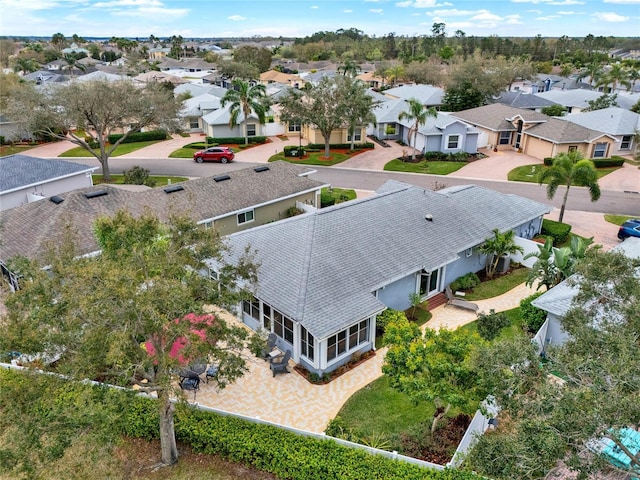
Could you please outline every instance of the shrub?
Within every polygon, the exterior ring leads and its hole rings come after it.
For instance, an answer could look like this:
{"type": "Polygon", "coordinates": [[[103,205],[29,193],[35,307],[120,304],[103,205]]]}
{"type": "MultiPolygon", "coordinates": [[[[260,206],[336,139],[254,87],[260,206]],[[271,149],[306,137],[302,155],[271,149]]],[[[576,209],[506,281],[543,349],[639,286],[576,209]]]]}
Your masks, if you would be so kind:
{"type": "MultiPolygon", "coordinates": [[[[354,143],[354,149],[373,149],[375,145],[371,142],[366,142],[362,143],[354,143]]],[[[331,144],[328,146],[332,149],[344,149],[351,150],[351,143],[342,143],[340,144],[331,144]]],[[[307,144],[307,152],[310,149],[318,149],[318,151],[323,151],[326,145],[323,144],[307,144]]]]}
{"type": "Polygon", "coordinates": [[[433,160],[438,161],[443,160],[446,158],[446,154],[442,152],[438,151],[428,151],[423,154],[425,160],[433,160]]]}
{"type": "Polygon", "coordinates": [[[553,164],[553,157],[545,157],[543,160],[545,166],[552,166],[553,164]]]}
{"type": "Polygon", "coordinates": [[[546,236],[550,236],[553,238],[554,246],[560,245],[566,241],[572,228],[571,225],[550,220],[546,219],[543,219],[541,234],[546,236]]]}
{"type": "Polygon", "coordinates": [[[334,205],[336,200],[333,194],[329,192],[325,192],[323,191],[320,198],[321,208],[325,208],[334,205]]]}
{"type": "MultiPolygon", "coordinates": [[[[218,144],[245,144],[245,137],[206,137],[206,141],[210,146],[215,143],[218,144]]],[[[248,138],[248,144],[263,144],[267,142],[267,137],[263,136],[253,136],[248,138]]]]}
{"type": "Polygon", "coordinates": [[[4,136],[0,136],[0,145],[4,145],[5,143],[5,138],[4,136]]]}
{"type": "Polygon", "coordinates": [[[301,209],[295,206],[291,206],[293,207],[288,208],[286,212],[286,218],[296,216],[304,213],[304,210],[301,209]]]}
{"type": "Polygon", "coordinates": [[[377,315],[376,320],[376,328],[379,333],[383,335],[385,331],[388,324],[395,323],[400,320],[406,320],[406,316],[404,312],[388,308],[381,313],[377,315]]]}
{"type": "Polygon", "coordinates": [[[530,296],[521,300],[520,305],[520,313],[525,325],[530,333],[536,333],[545,321],[547,316],[546,312],[532,305],[531,302],[543,294],[543,292],[538,292],[530,296]]]}
{"type": "Polygon", "coordinates": [[[141,185],[145,185],[151,187],[155,186],[156,182],[153,178],[150,177],[150,171],[142,167],[138,166],[134,166],[128,170],[123,171],[124,179],[124,184],[141,185]]]}
{"type": "Polygon", "coordinates": [[[490,314],[479,313],[477,321],[477,330],[479,335],[485,340],[490,341],[497,337],[503,328],[510,325],[510,320],[504,312],[496,312],[492,308],[489,313],[490,314]]]}
{"type": "Polygon", "coordinates": [[[453,291],[464,290],[472,289],[480,284],[480,279],[476,273],[471,272],[467,274],[458,278],[452,282],[450,286],[453,291]]]}
{"type": "Polygon", "coordinates": [[[208,144],[204,142],[194,142],[183,146],[182,148],[187,148],[196,150],[200,150],[211,147],[218,146],[218,144],[216,143],[212,143],[208,144]]]}
{"type": "Polygon", "coordinates": [[[615,156],[610,157],[612,158],[604,159],[591,159],[594,164],[595,168],[616,167],[622,167],[625,161],[624,157],[615,156]]]}
{"type": "Polygon", "coordinates": [[[284,156],[287,157],[297,157],[299,158],[304,156],[305,152],[305,151],[304,147],[294,146],[285,146],[284,149],[284,156]]]}
{"type": "MultiPolygon", "coordinates": [[[[163,130],[153,130],[155,131],[143,132],[138,132],[132,133],[121,143],[130,143],[148,141],[161,140],[165,140],[167,137],[167,132],[163,130]]],[[[112,134],[108,136],[108,142],[112,144],[116,143],[124,134],[112,134]]]]}

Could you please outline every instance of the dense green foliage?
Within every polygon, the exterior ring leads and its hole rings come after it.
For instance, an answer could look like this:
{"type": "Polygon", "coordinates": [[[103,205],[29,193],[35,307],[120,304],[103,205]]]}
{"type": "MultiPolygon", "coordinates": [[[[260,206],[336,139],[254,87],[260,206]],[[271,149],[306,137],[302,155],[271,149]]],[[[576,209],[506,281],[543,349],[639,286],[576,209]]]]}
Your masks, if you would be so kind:
{"type": "MultiPolygon", "coordinates": [[[[244,137],[206,137],[206,142],[207,146],[223,145],[228,144],[241,144],[245,141],[244,137]]],[[[250,143],[263,144],[267,142],[267,137],[263,136],[252,136],[248,139],[250,143]]]]}
{"type": "Polygon", "coordinates": [[[511,322],[508,316],[502,312],[496,312],[492,308],[488,314],[482,312],[478,314],[478,319],[476,320],[477,330],[480,337],[488,341],[492,340],[498,336],[503,328],[509,326],[511,322]]]}
{"type": "MultiPolygon", "coordinates": [[[[132,392],[70,382],[58,378],[12,371],[0,370],[0,406],[3,412],[0,423],[5,433],[11,432],[11,442],[1,444],[0,457],[0,473],[13,477],[51,467],[51,462],[64,455],[65,451],[80,435],[98,436],[107,445],[115,443],[120,434],[148,439],[157,438],[158,411],[153,400],[133,395],[132,392]]],[[[321,440],[302,436],[274,426],[251,423],[240,419],[195,410],[180,404],[176,410],[176,434],[179,439],[205,454],[218,454],[232,461],[243,463],[275,474],[280,478],[307,480],[312,479],[382,479],[467,480],[479,477],[465,471],[449,470],[443,472],[427,469],[346,447],[329,440],[321,440]]]]}
{"type": "Polygon", "coordinates": [[[547,316],[546,312],[532,305],[531,302],[543,294],[545,292],[537,292],[525,298],[520,301],[520,314],[525,325],[526,325],[528,332],[535,334],[541,327],[545,321],[547,316]]]}
{"type": "MultiPolygon", "coordinates": [[[[371,142],[363,142],[361,143],[357,143],[354,145],[354,149],[373,149],[375,145],[371,142]]],[[[329,144],[329,149],[344,149],[348,150],[351,149],[351,144],[347,143],[342,144],[329,144]]],[[[307,145],[307,149],[322,149],[326,146],[323,144],[317,144],[311,143],[307,145]]]]}
{"type": "MultiPolygon", "coordinates": [[[[158,140],[167,140],[167,132],[164,130],[152,130],[154,131],[142,132],[131,133],[120,143],[131,143],[147,141],[158,140]]],[[[107,137],[108,142],[112,144],[116,143],[120,139],[125,135],[121,134],[112,134],[107,137]]]]}
{"type": "Polygon", "coordinates": [[[472,289],[480,284],[480,280],[477,274],[473,272],[471,272],[455,279],[450,285],[450,288],[454,291],[472,289]]]}
{"type": "Polygon", "coordinates": [[[134,166],[129,169],[123,172],[124,180],[125,184],[141,185],[145,185],[150,187],[154,187],[156,183],[155,179],[150,176],[150,172],[149,170],[139,166],[134,166]]]}
{"type": "Polygon", "coordinates": [[[559,245],[563,243],[567,240],[572,227],[571,225],[547,219],[543,219],[541,234],[545,236],[549,236],[553,238],[554,245],[559,245]]]}

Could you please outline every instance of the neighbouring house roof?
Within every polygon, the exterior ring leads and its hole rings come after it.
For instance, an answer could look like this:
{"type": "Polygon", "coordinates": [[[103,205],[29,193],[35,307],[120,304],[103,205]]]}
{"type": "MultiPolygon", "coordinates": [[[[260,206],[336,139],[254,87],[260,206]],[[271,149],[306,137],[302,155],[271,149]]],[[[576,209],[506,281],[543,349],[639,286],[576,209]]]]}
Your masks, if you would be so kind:
{"type": "MultiPolygon", "coordinates": [[[[579,279],[575,274],[573,276],[557,285],[545,292],[539,297],[532,301],[532,305],[558,317],[562,317],[570,310],[573,305],[573,301],[579,291],[579,285],[577,285],[579,279]]],[[[618,251],[630,258],[640,260],[640,238],[629,237],[623,242],[614,247],[611,251],[618,251]]]]}
{"type": "Polygon", "coordinates": [[[534,94],[539,97],[567,107],[574,107],[582,109],[589,107],[588,101],[593,101],[603,95],[602,92],[580,89],[576,89],[572,90],[553,90],[534,94]]]}
{"type": "Polygon", "coordinates": [[[640,128],[640,115],[620,107],[612,107],[588,112],[573,113],[560,118],[562,119],[585,127],[612,135],[633,135],[636,130],[640,128]]]}
{"type": "Polygon", "coordinates": [[[305,174],[310,172],[309,168],[282,162],[273,162],[268,165],[268,170],[258,172],[251,168],[228,172],[228,180],[216,182],[213,176],[179,183],[183,190],[167,194],[163,188],[150,189],[140,192],[132,192],[108,185],[101,185],[56,195],[64,201],[57,204],[47,199],[0,212],[0,259],[6,260],[19,254],[31,258],[41,258],[46,251],[45,246],[48,242],[61,243],[64,239],[64,226],[70,224],[78,235],[79,253],[84,254],[98,251],[98,246],[93,233],[93,224],[97,217],[112,215],[120,209],[126,209],[135,216],[141,215],[147,208],[164,220],[172,213],[185,213],[198,222],[219,218],[235,212],[322,187],[323,183],[308,178],[305,174]],[[87,199],[84,193],[106,191],[106,195],[87,199]]]}
{"type": "Polygon", "coordinates": [[[69,79],[66,75],[55,73],[51,71],[45,70],[38,70],[38,71],[27,74],[22,77],[24,80],[31,81],[35,82],[39,84],[52,82],[65,82],[69,79]]]}
{"type": "Polygon", "coordinates": [[[356,76],[355,78],[367,83],[372,82],[384,83],[384,79],[381,77],[374,74],[376,73],[372,70],[373,71],[366,71],[356,76]]]}
{"type": "MultiPolygon", "coordinates": [[[[230,111],[231,107],[231,103],[224,106],[207,114],[202,117],[205,122],[210,125],[228,125],[230,121],[231,115],[230,111]]],[[[245,121],[245,117],[244,113],[240,110],[236,120],[236,125],[241,125],[245,121]]],[[[248,118],[251,119],[256,119],[259,117],[252,111],[248,118]]]]}
{"type": "Polygon", "coordinates": [[[299,76],[294,74],[289,74],[285,73],[275,70],[269,70],[260,74],[260,82],[273,82],[285,84],[288,84],[292,82],[296,82],[303,83],[303,79],[299,76]]]}
{"type": "Polygon", "coordinates": [[[149,71],[140,74],[134,77],[134,80],[146,83],[153,82],[169,82],[175,85],[186,83],[186,81],[179,77],[174,75],[169,74],[165,72],[153,71],[149,71]]]}
{"type": "Polygon", "coordinates": [[[498,103],[487,105],[457,112],[449,114],[471,124],[495,131],[515,131],[516,129],[512,123],[513,119],[520,118],[526,123],[538,123],[547,121],[550,117],[541,113],[530,110],[517,108],[498,103]]]}
{"type": "MultiPolygon", "coordinates": [[[[479,133],[477,129],[465,123],[456,117],[438,112],[437,116],[435,118],[430,116],[426,118],[426,122],[419,127],[418,132],[424,135],[441,135],[448,126],[454,123],[458,123],[465,126],[467,130],[467,133],[479,133]]],[[[407,119],[397,122],[408,128],[413,128],[415,122],[407,119]]]]}
{"type": "Polygon", "coordinates": [[[374,99],[379,100],[380,97],[384,97],[382,101],[372,110],[378,124],[387,123],[396,123],[401,112],[408,111],[408,105],[406,101],[399,99],[393,100],[373,92],[374,99]]]}
{"type": "Polygon", "coordinates": [[[492,99],[494,102],[503,104],[517,108],[528,109],[533,109],[542,108],[555,105],[555,102],[532,94],[528,94],[521,91],[510,91],[508,92],[503,92],[497,97],[492,99]]]}
{"type": "Polygon", "coordinates": [[[131,79],[125,75],[113,74],[98,70],[87,74],[76,77],[74,81],[82,81],[80,82],[89,81],[95,81],[97,80],[102,81],[107,80],[105,81],[115,82],[123,80],[127,80],[131,81],[131,79]]]}
{"type": "Polygon", "coordinates": [[[569,122],[556,118],[548,117],[548,121],[533,126],[525,131],[526,135],[539,138],[556,143],[589,143],[605,135],[603,132],[589,129],[575,123],[569,122]]]}
{"type": "Polygon", "coordinates": [[[204,94],[185,100],[183,103],[183,107],[179,116],[186,117],[202,116],[203,113],[221,108],[221,98],[210,94],[204,94]]]}
{"type": "Polygon", "coordinates": [[[178,95],[186,92],[190,93],[192,97],[196,97],[205,94],[209,94],[221,98],[223,97],[228,90],[224,88],[208,84],[204,85],[195,84],[191,83],[185,83],[175,87],[174,91],[174,95],[178,95]]]}
{"type": "Polygon", "coordinates": [[[551,207],[520,197],[500,193],[476,186],[457,187],[436,192],[394,181],[388,181],[375,196],[341,204],[227,236],[230,261],[236,261],[249,244],[254,251],[259,265],[256,295],[284,314],[299,322],[319,340],[362,319],[378,313],[386,307],[375,296],[376,290],[423,269],[433,270],[457,259],[458,253],[481,243],[492,235],[493,228],[505,231],[548,213],[551,207]],[[426,214],[431,214],[433,221],[425,221],[426,214]]]}
{"type": "Polygon", "coordinates": [[[53,180],[83,173],[90,173],[94,171],[98,168],[76,163],[54,159],[43,159],[18,154],[4,157],[0,157],[0,194],[6,193],[33,185],[45,183],[53,180]]]}
{"type": "Polygon", "coordinates": [[[385,90],[384,95],[405,100],[412,98],[419,100],[421,104],[429,106],[437,106],[441,105],[445,92],[442,88],[430,85],[419,84],[415,85],[405,85],[385,90]]]}
{"type": "Polygon", "coordinates": [[[629,110],[637,103],[640,101],[640,93],[618,92],[616,98],[616,102],[619,107],[629,110]]]}

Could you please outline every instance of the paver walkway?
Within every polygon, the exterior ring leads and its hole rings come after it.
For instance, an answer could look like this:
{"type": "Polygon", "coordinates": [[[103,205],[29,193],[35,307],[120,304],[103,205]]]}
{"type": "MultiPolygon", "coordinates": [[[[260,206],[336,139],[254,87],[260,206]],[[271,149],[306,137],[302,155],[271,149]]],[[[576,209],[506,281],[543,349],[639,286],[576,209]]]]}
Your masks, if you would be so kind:
{"type": "MultiPolygon", "coordinates": [[[[318,433],[324,431],[329,420],[335,417],[346,401],[355,393],[382,375],[381,369],[386,349],[377,350],[376,355],[350,371],[326,385],[314,385],[310,383],[290,367],[292,373],[279,375],[272,377],[268,362],[254,357],[247,353],[249,371],[235,383],[220,391],[216,391],[213,384],[202,383],[196,399],[199,404],[272,422],[278,424],[318,433]]],[[[473,321],[477,318],[472,312],[451,306],[441,306],[432,311],[432,318],[425,326],[436,329],[445,328],[454,329],[473,321]]],[[[533,290],[523,284],[500,296],[490,299],[478,301],[481,311],[487,312],[491,309],[502,311],[517,307],[522,299],[532,294],[533,290]]],[[[239,323],[237,319],[227,312],[218,313],[230,322],[239,323]]]]}

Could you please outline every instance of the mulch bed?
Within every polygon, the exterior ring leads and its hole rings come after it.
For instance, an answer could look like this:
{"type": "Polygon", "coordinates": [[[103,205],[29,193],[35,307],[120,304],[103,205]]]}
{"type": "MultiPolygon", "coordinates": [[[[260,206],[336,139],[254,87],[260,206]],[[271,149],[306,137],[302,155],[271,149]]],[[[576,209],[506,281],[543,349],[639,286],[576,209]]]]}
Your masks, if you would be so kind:
{"type": "Polygon", "coordinates": [[[360,365],[370,358],[374,357],[377,353],[373,350],[370,350],[361,354],[358,358],[353,360],[322,377],[314,378],[312,373],[302,366],[298,364],[295,365],[294,370],[302,376],[308,381],[313,384],[320,385],[328,384],[328,383],[360,365]]]}
{"type": "Polygon", "coordinates": [[[433,435],[430,432],[430,422],[426,422],[423,426],[423,431],[410,434],[405,433],[401,435],[401,440],[403,447],[403,454],[415,458],[442,465],[446,465],[452,458],[471,421],[471,416],[464,414],[460,414],[455,417],[442,419],[433,435]]]}

